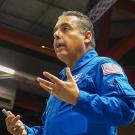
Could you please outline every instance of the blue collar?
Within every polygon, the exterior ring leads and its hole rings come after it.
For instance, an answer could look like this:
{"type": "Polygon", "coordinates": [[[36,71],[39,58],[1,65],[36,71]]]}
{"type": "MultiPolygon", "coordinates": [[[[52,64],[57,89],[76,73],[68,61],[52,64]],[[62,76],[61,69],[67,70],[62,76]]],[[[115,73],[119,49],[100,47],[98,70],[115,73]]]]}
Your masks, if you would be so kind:
{"type": "Polygon", "coordinates": [[[94,49],[90,49],[80,58],[79,62],[78,60],[77,62],[74,67],[73,67],[71,71],[73,71],[83,66],[89,62],[94,58],[99,55],[97,53],[94,49]]]}
{"type": "MultiPolygon", "coordinates": [[[[99,55],[97,53],[95,50],[96,49],[91,48],[93,49],[90,49],[77,61],[75,65],[71,70],[72,72],[77,69],[83,66],[89,62],[94,58],[99,55]]],[[[63,69],[62,69],[60,73],[59,72],[60,76],[61,76],[65,74],[66,67],[63,69]]]]}

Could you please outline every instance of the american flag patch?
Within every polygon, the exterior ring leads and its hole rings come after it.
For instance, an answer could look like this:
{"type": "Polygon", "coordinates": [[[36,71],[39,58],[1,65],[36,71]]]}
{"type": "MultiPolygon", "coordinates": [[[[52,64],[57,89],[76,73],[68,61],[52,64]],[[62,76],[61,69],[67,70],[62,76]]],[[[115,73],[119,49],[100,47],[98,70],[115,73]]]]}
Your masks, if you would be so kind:
{"type": "Polygon", "coordinates": [[[122,68],[119,66],[115,64],[111,63],[106,63],[101,65],[103,72],[104,75],[113,74],[113,73],[116,74],[123,74],[122,68]]]}

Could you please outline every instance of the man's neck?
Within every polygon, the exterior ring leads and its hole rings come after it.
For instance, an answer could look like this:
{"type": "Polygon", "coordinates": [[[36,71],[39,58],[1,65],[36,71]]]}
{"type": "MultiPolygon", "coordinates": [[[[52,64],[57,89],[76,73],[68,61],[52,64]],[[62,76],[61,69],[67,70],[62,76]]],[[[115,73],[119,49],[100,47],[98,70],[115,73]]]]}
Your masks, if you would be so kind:
{"type": "Polygon", "coordinates": [[[83,53],[78,53],[78,55],[71,56],[70,58],[65,59],[65,61],[63,61],[68,67],[73,68],[77,62],[78,61],[80,60],[85,53],[87,53],[87,51],[93,47],[89,46],[83,53]]]}
{"type": "Polygon", "coordinates": [[[89,49],[83,53],[80,55],[81,54],[74,56],[73,56],[66,61],[66,65],[71,68],[73,68],[77,62],[78,61],[82,58],[85,53],[86,55],[86,53],[89,49]]]}

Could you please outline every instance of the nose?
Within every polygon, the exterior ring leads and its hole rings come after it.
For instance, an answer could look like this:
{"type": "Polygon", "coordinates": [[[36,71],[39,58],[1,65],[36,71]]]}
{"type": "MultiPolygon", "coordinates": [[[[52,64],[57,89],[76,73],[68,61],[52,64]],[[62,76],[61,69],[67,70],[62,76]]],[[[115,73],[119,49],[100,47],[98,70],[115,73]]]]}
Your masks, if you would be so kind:
{"type": "Polygon", "coordinates": [[[54,33],[54,39],[58,40],[58,38],[59,40],[61,36],[61,32],[58,30],[57,29],[54,33]]]}

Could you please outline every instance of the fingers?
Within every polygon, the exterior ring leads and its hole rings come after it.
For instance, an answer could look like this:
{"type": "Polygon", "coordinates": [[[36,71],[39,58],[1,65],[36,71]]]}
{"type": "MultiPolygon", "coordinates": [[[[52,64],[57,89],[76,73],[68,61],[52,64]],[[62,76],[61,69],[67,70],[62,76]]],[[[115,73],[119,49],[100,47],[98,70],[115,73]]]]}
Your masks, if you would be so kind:
{"type": "Polygon", "coordinates": [[[39,83],[39,84],[43,89],[52,94],[52,89],[54,88],[54,84],[53,83],[43,79],[39,77],[38,76],[37,80],[39,83]]]}
{"type": "Polygon", "coordinates": [[[12,120],[11,124],[14,126],[17,124],[18,120],[20,120],[20,115],[18,115],[12,120]]]}
{"type": "Polygon", "coordinates": [[[52,93],[53,88],[51,88],[47,86],[40,82],[39,85],[45,90],[50,93],[52,93]]]}
{"type": "Polygon", "coordinates": [[[20,121],[20,115],[18,115],[15,117],[14,115],[10,115],[6,118],[5,122],[6,120],[6,124],[7,126],[10,125],[14,126],[19,119],[20,121]]]}
{"type": "Polygon", "coordinates": [[[50,81],[42,79],[43,78],[37,77],[37,80],[39,84],[43,89],[51,94],[56,95],[58,95],[55,93],[58,93],[56,92],[60,90],[60,88],[64,88],[65,86],[65,82],[59,79],[55,76],[47,72],[42,73],[47,77],[50,81]]]}
{"type": "Polygon", "coordinates": [[[11,111],[8,111],[8,115],[10,115],[15,116],[11,111]]]}
{"type": "Polygon", "coordinates": [[[69,81],[74,81],[74,79],[72,75],[69,67],[67,67],[66,70],[66,74],[69,81]]]}
{"type": "Polygon", "coordinates": [[[20,134],[21,135],[22,131],[23,133],[25,129],[23,124],[21,120],[20,122],[20,115],[15,116],[13,113],[9,112],[8,111],[8,115],[6,119],[5,120],[8,132],[9,132],[14,135],[19,135],[20,134]]]}
{"type": "Polygon", "coordinates": [[[15,126],[15,130],[16,128],[15,133],[17,135],[22,135],[23,131],[24,133],[25,128],[21,121],[18,121],[15,126]]]}
{"type": "Polygon", "coordinates": [[[8,115],[5,120],[7,127],[11,121],[15,118],[15,115],[13,114],[9,111],[8,110],[8,115]]]}
{"type": "Polygon", "coordinates": [[[23,132],[25,132],[25,134],[23,135],[27,135],[26,134],[26,131],[24,126],[20,124],[20,127],[19,125],[11,128],[9,132],[14,135],[22,135],[23,132]]]}
{"type": "Polygon", "coordinates": [[[49,79],[55,84],[61,85],[61,80],[59,79],[55,76],[47,72],[43,72],[43,75],[49,79]]]}
{"type": "Polygon", "coordinates": [[[37,81],[40,83],[42,83],[48,87],[53,87],[54,84],[51,82],[43,79],[39,77],[37,77],[37,81]]]}
{"type": "Polygon", "coordinates": [[[9,116],[10,117],[6,119],[7,130],[10,132],[14,132],[18,125],[18,120],[20,120],[20,116],[18,115],[15,117],[11,116],[13,117],[9,116]]]}

